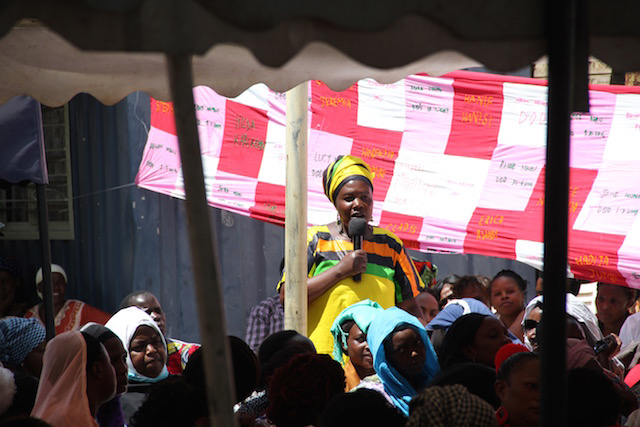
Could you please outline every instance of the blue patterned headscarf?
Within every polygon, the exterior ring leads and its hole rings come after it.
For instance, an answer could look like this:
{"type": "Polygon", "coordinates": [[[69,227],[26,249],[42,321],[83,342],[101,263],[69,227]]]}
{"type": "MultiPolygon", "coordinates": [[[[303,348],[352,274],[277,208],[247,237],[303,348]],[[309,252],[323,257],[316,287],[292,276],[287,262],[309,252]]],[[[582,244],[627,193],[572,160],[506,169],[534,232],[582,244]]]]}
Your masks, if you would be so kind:
{"type": "Polygon", "coordinates": [[[374,317],[383,311],[382,307],[376,302],[369,299],[365,299],[346,308],[337,316],[330,330],[334,338],[333,356],[334,360],[344,364],[343,358],[344,350],[347,346],[348,331],[343,331],[342,326],[343,323],[350,320],[354,321],[363,333],[366,334],[370,324],[374,317]]]}
{"type": "Polygon", "coordinates": [[[427,333],[422,324],[416,317],[397,307],[392,307],[381,312],[370,324],[367,336],[367,341],[373,355],[374,363],[374,368],[384,386],[384,390],[391,398],[397,408],[403,412],[405,416],[409,416],[409,408],[408,404],[411,400],[420,390],[415,390],[405,378],[388,362],[384,346],[384,342],[398,326],[405,324],[418,331],[425,346],[426,354],[426,362],[420,375],[422,384],[426,386],[440,370],[438,359],[427,333]]]}
{"type": "Polygon", "coordinates": [[[26,357],[39,345],[46,340],[46,332],[44,327],[37,319],[29,318],[8,317],[0,320],[0,361],[4,364],[9,364],[15,366],[21,365],[26,357]]]}

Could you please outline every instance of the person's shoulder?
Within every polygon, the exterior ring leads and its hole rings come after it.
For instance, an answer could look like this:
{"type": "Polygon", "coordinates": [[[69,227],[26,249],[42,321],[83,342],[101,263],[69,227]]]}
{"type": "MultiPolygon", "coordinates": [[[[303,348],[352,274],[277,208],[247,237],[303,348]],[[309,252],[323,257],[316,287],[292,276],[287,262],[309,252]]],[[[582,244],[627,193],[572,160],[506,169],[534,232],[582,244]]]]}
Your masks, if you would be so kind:
{"type": "Polygon", "coordinates": [[[24,315],[23,317],[28,318],[33,318],[31,317],[38,318],[39,318],[39,314],[38,312],[40,304],[36,304],[29,309],[27,311],[24,315]]]}
{"type": "Polygon", "coordinates": [[[272,296],[265,299],[261,301],[255,306],[251,309],[251,313],[255,312],[257,313],[263,311],[270,311],[268,312],[276,311],[282,309],[282,306],[280,300],[280,294],[276,294],[272,296]]]}
{"type": "Polygon", "coordinates": [[[307,235],[310,237],[314,236],[317,234],[325,235],[323,234],[331,235],[330,230],[328,224],[324,224],[326,225],[318,225],[312,226],[307,229],[307,235]]]}
{"type": "Polygon", "coordinates": [[[173,345],[178,349],[182,351],[185,349],[189,349],[193,348],[194,351],[201,346],[199,345],[201,344],[187,342],[173,338],[166,338],[167,345],[173,344],[171,345],[173,345]]]}
{"type": "Polygon", "coordinates": [[[81,305],[82,311],[83,321],[91,321],[102,324],[104,325],[111,317],[111,315],[104,311],[79,300],[67,300],[73,305],[81,305]]]}
{"type": "Polygon", "coordinates": [[[403,247],[403,242],[395,233],[390,230],[380,227],[374,226],[372,227],[374,238],[386,240],[389,242],[393,242],[403,247]]]}

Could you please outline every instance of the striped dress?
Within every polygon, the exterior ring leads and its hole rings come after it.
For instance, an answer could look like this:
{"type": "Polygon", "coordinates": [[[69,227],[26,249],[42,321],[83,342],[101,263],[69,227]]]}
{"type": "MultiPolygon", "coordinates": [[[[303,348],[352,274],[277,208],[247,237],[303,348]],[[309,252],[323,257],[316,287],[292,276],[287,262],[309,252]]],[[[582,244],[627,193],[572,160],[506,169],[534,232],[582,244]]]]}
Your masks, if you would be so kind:
{"type": "MultiPolygon", "coordinates": [[[[379,303],[384,308],[388,308],[417,295],[424,286],[401,240],[391,231],[373,226],[373,235],[364,239],[363,248],[368,254],[367,268],[360,282],[355,282],[350,278],[341,280],[308,306],[308,336],[314,342],[318,353],[331,354],[333,350],[333,337],[330,331],[333,321],[343,309],[355,303],[368,298],[379,303]]],[[[351,241],[337,239],[332,236],[327,225],[311,227],[308,231],[307,241],[308,269],[308,277],[314,277],[334,266],[349,252],[354,249],[351,241]]],[[[279,285],[284,282],[284,276],[279,285]]]]}

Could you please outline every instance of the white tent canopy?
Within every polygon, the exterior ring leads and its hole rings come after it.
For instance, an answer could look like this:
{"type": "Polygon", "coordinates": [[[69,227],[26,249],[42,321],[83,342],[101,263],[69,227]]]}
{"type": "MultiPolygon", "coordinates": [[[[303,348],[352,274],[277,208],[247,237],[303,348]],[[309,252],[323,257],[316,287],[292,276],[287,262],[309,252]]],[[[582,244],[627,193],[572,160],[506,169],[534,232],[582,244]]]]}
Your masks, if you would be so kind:
{"type": "MultiPolygon", "coordinates": [[[[22,26],[14,29],[0,41],[0,104],[18,94],[28,94],[44,104],[51,106],[62,105],[79,92],[88,92],[104,104],[113,105],[133,91],[143,91],[157,99],[168,101],[171,97],[168,79],[164,71],[167,67],[165,55],[158,53],[135,53],[82,51],[52,31],[42,26],[22,26]]],[[[261,64],[248,49],[237,45],[221,44],[210,49],[205,55],[193,57],[194,84],[209,86],[226,97],[235,97],[254,84],[264,83],[275,91],[285,91],[302,82],[314,79],[321,80],[337,91],[343,90],[364,77],[373,78],[382,83],[393,83],[409,75],[421,72],[433,75],[441,75],[454,70],[481,65],[480,63],[454,51],[439,52],[405,66],[382,70],[360,64],[333,47],[321,42],[314,42],[302,49],[295,57],[280,68],[273,68],[261,64]]]]}

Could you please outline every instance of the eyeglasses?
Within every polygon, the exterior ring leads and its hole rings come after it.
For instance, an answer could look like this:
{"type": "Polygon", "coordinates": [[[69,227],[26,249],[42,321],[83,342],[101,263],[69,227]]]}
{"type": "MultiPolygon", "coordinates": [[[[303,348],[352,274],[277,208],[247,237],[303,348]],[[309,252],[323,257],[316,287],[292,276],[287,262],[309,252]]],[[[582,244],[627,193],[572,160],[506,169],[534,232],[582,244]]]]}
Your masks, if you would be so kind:
{"type": "Polygon", "coordinates": [[[526,331],[531,330],[537,328],[537,327],[539,323],[538,321],[531,319],[526,319],[523,324],[523,329],[526,331]]]}

